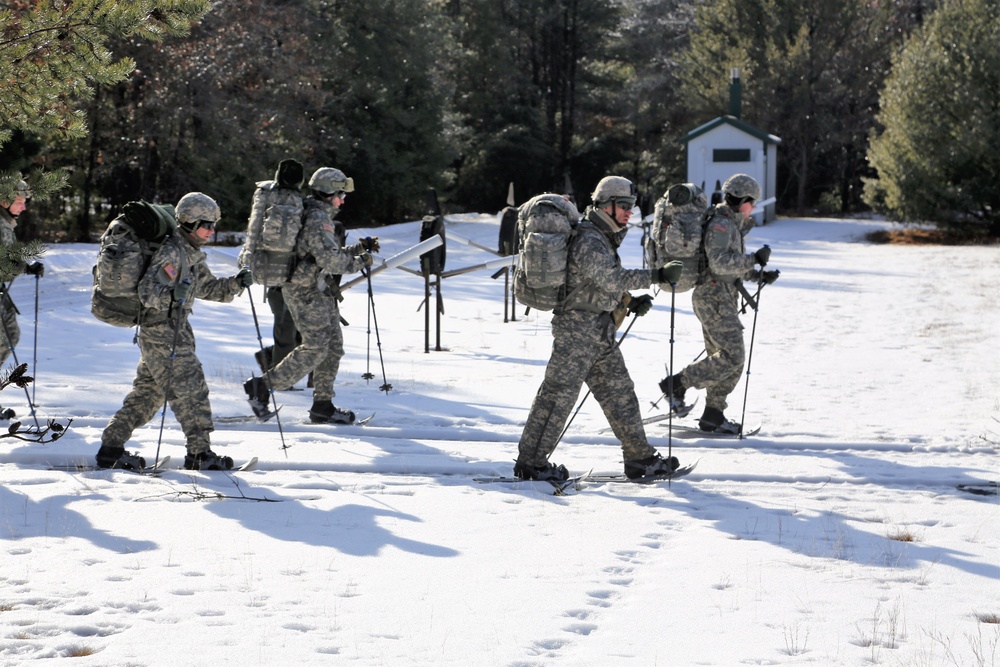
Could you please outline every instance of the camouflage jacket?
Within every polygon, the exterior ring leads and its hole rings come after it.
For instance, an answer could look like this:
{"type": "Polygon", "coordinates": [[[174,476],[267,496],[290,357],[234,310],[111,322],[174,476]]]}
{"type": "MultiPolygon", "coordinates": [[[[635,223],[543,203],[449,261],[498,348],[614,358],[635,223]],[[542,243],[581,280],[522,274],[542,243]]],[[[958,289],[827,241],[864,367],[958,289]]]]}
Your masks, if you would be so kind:
{"type": "Polygon", "coordinates": [[[752,221],[743,223],[742,214],[721,203],[715,209],[713,216],[706,225],[704,246],[707,258],[709,278],[724,283],[734,283],[738,280],[746,280],[754,277],[754,255],[746,253],[744,236],[753,226],[752,221]]]}
{"type": "Polygon", "coordinates": [[[612,220],[600,210],[588,208],[584,218],[577,227],[575,235],[570,245],[567,272],[567,294],[564,304],[556,311],[581,310],[592,312],[609,312],[618,305],[624,292],[633,289],[644,289],[649,287],[654,280],[651,270],[645,269],[623,269],[617,250],[627,233],[627,228],[617,230],[612,220]]]}
{"type": "Polygon", "coordinates": [[[333,220],[336,212],[333,206],[309,196],[304,202],[305,212],[302,232],[299,236],[296,249],[299,260],[290,282],[300,286],[314,286],[322,292],[335,291],[341,274],[359,272],[364,265],[357,257],[362,251],[359,243],[344,247],[345,237],[344,228],[333,220]]]}
{"type": "Polygon", "coordinates": [[[205,253],[189,241],[182,232],[167,238],[153,256],[146,272],[138,286],[139,298],[145,310],[142,319],[142,325],[161,324],[167,322],[177,304],[173,294],[174,287],[186,279],[191,281],[190,297],[183,304],[185,312],[190,312],[196,298],[228,303],[238,294],[242,293],[242,287],[234,277],[216,278],[207,266],[205,253]]]}

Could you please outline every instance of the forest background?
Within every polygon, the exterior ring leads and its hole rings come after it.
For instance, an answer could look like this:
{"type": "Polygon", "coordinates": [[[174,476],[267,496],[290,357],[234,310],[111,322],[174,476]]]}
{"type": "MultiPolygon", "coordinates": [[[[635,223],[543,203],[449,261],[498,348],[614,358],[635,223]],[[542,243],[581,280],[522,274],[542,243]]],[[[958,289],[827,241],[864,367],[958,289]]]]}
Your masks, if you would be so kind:
{"type": "Polygon", "coordinates": [[[244,228],[256,181],[271,178],[279,159],[294,157],[311,169],[335,165],[354,178],[358,188],[342,215],[347,226],[392,224],[421,217],[427,188],[436,188],[447,212],[496,211],[504,206],[512,182],[517,204],[542,191],[570,192],[585,203],[596,180],[614,172],[638,183],[644,214],[669,184],[687,179],[682,135],[729,110],[730,68],[740,68],[743,121],[782,138],[778,151],[778,211],[787,214],[848,214],[871,210],[903,220],[997,233],[1000,207],[1000,12],[997,0],[259,0],[186,0],[13,0],[0,9],[0,193],[12,190],[16,173],[27,175],[36,196],[20,225],[21,240],[93,240],[127,200],[174,202],[187,191],[206,191],[221,203],[224,230],[244,228]]]}

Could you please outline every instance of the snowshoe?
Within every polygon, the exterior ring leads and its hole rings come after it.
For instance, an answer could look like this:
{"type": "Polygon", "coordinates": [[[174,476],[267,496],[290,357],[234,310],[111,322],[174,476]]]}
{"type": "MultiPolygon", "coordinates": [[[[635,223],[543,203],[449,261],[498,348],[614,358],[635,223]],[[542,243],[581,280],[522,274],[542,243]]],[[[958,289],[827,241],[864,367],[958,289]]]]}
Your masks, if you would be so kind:
{"type": "Polygon", "coordinates": [[[329,400],[325,402],[314,402],[309,411],[310,421],[316,423],[353,424],[356,417],[354,411],[340,409],[333,405],[329,400]]]}
{"type": "Polygon", "coordinates": [[[534,480],[554,482],[566,481],[570,477],[567,468],[563,465],[557,465],[550,462],[543,466],[537,466],[517,461],[514,467],[514,476],[523,480],[534,480]]]}
{"type": "Polygon", "coordinates": [[[188,453],[185,457],[184,464],[184,468],[188,470],[229,470],[233,468],[234,463],[232,458],[227,456],[220,456],[210,450],[196,453],[188,453]]]}
{"type": "Polygon", "coordinates": [[[133,454],[125,451],[124,448],[111,448],[102,445],[95,457],[98,467],[111,469],[140,470],[144,469],[146,465],[145,459],[137,454],[133,454]]]}
{"type": "Polygon", "coordinates": [[[647,477],[670,475],[679,468],[679,462],[677,458],[672,456],[665,459],[658,453],[640,460],[625,461],[624,466],[625,475],[630,479],[635,479],[647,477]]]}

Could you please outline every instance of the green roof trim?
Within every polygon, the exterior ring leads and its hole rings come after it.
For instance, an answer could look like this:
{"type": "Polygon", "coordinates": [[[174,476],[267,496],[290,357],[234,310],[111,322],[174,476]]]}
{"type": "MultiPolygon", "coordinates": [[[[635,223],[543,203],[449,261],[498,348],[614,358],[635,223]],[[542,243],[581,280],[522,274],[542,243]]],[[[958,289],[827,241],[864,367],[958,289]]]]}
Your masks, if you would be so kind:
{"type": "Polygon", "coordinates": [[[680,138],[681,143],[687,144],[692,140],[724,124],[729,125],[743,132],[761,140],[766,144],[776,144],[781,143],[781,139],[775,135],[769,134],[761,130],[741,121],[733,116],[725,115],[714,119],[696,128],[684,136],[680,138]]]}

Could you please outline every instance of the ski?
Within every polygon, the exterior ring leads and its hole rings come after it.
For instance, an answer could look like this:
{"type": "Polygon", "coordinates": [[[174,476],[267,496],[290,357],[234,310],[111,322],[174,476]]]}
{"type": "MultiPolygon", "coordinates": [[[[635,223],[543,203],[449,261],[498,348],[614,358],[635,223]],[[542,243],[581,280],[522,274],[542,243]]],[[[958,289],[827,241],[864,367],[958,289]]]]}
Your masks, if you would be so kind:
{"type": "Polygon", "coordinates": [[[960,484],[956,486],[958,490],[976,495],[987,496],[993,496],[1000,495],[1000,484],[994,481],[992,482],[988,482],[972,484],[960,484]]]}
{"type": "Polygon", "coordinates": [[[612,483],[651,484],[662,482],[670,482],[686,476],[692,472],[696,467],[700,459],[699,459],[687,465],[679,467],[671,474],[647,476],[636,478],[630,478],[623,474],[593,474],[586,476],[584,481],[597,484],[612,483]]]}
{"type": "Polygon", "coordinates": [[[254,457],[249,460],[241,465],[226,472],[244,472],[251,471],[257,468],[258,461],[258,457],[254,457]]]}
{"type": "Polygon", "coordinates": [[[251,415],[243,415],[231,416],[215,417],[213,422],[221,424],[250,423],[256,422],[259,423],[265,423],[277,415],[281,408],[281,405],[277,409],[268,412],[261,416],[251,415]]]}
{"type": "MultiPolygon", "coordinates": [[[[675,420],[683,418],[690,414],[697,405],[698,398],[694,402],[670,413],[663,413],[644,418],[642,422],[644,426],[655,423],[668,420],[672,416],[675,420]]],[[[613,430],[610,426],[600,430],[599,433],[604,434],[609,433],[613,430]]]]}
{"type": "Polygon", "coordinates": [[[254,457],[239,466],[235,466],[230,469],[207,469],[193,470],[189,471],[185,469],[185,472],[219,473],[220,472],[224,473],[247,472],[256,469],[258,462],[258,457],[254,457]]]}
{"type": "Polygon", "coordinates": [[[170,456],[164,456],[153,466],[148,466],[138,470],[123,468],[104,468],[96,465],[84,464],[52,465],[48,470],[56,470],[72,472],[105,471],[119,471],[149,476],[159,476],[167,466],[170,460],[170,456]]]}
{"type": "Polygon", "coordinates": [[[485,484],[497,483],[512,484],[530,482],[548,482],[554,489],[553,495],[558,496],[565,495],[566,491],[576,488],[580,485],[580,483],[587,479],[591,473],[589,472],[581,475],[570,477],[565,480],[526,480],[516,477],[509,476],[475,477],[472,479],[478,483],[485,484]]]}
{"type": "Polygon", "coordinates": [[[353,426],[363,426],[367,424],[372,420],[376,413],[373,413],[368,416],[359,420],[357,418],[355,421],[348,423],[332,421],[326,422],[314,422],[309,420],[304,423],[311,425],[324,426],[346,427],[353,426]]]}
{"type": "Polygon", "coordinates": [[[745,429],[741,434],[710,432],[703,431],[696,426],[674,424],[672,428],[672,435],[677,438],[686,439],[706,438],[711,439],[740,439],[750,437],[756,435],[762,429],[762,424],[758,424],[749,429],[745,429]]]}

